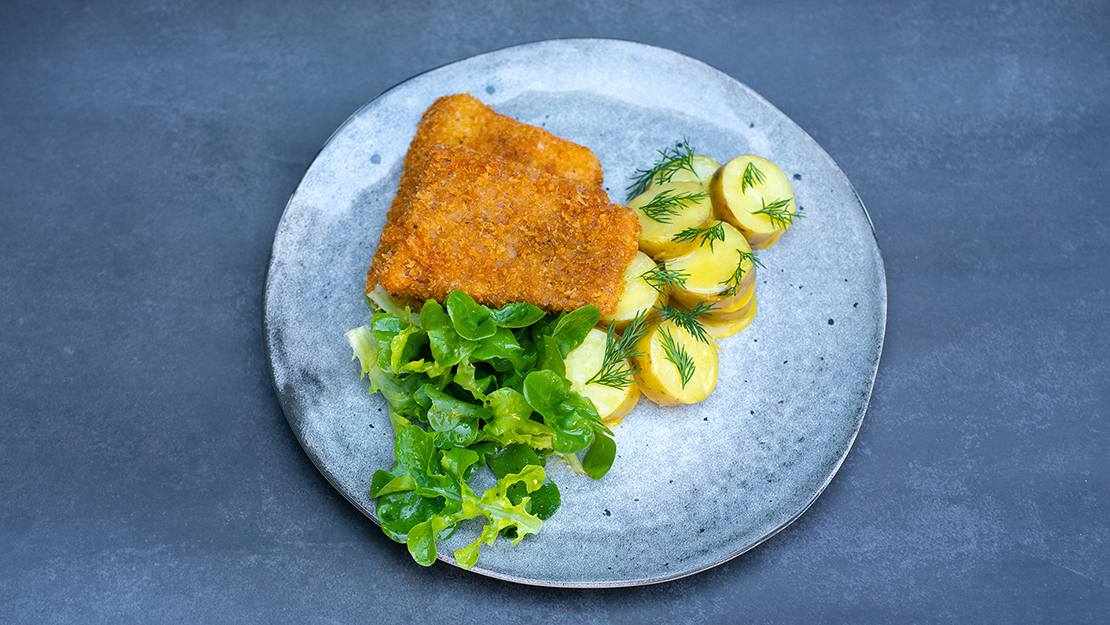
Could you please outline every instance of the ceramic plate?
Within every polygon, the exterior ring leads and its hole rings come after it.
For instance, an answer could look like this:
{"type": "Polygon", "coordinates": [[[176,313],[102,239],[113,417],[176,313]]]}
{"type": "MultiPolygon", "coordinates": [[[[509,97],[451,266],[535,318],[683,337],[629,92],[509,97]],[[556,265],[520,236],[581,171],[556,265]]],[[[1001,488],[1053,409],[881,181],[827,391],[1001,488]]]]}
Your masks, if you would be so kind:
{"type": "MultiPolygon", "coordinates": [[[[291,427],[316,466],[351,503],[375,521],[375,502],[366,493],[374,470],[393,466],[393,434],[382,398],[369,395],[342,333],[370,321],[362,285],[401,171],[403,158],[422,112],[439,96],[467,91],[500,112],[591,148],[605,169],[605,189],[619,202],[634,170],[650,165],[658,151],[686,137],[697,152],[722,162],[749,152],[771,159],[791,178],[802,219],[775,246],[758,254],[766,267],[757,274],[758,315],[746,330],[721,342],[720,376],[715,392],[704,403],[662,409],[643,399],[615,433],[619,453],[609,474],[599,482],[571,473],[562,462],[549,462],[548,472],[562,490],[562,507],[539,533],[512,547],[506,539],[482,550],[474,572],[527,584],[576,587],[630,586],[660,582],[702,571],[751,549],[798,518],[827,486],[853,444],[867,407],[884,337],[887,292],[882,260],[868,215],[850,184],[831,158],[797,125],[746,86],[703,63],[665,49],[615,40],[582,39],[538,42],[480,55],[419,75],[386,92],[355,113],[327,142],[292,196],[275,235],[264,297],[265,338],[274,386],[291,427]]],[[[476,521],[440,546],[440,559],[453,564],[450,554],[478,536],[476,521]]]]}

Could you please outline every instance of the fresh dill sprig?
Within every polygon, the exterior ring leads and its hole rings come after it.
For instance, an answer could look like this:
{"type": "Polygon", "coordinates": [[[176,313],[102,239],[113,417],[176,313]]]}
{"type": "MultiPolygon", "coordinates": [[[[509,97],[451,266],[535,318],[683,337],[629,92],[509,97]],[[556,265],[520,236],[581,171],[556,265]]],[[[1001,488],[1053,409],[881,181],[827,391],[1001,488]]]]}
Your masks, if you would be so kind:
{"type": "Polygon", "coordinates": [[[645,313],[641,310],[618,337],[612,325],[607,329],[606,344],[602,365],[598,372],[587,381],[586,386],[592,383],[614,388],[619,390],[628,387],[634,379],[634,375],[639,369],[630,368],[626,363],[626,359],[641,355],[635,346],[637,342],[645,333],[647,329],[644,324],[646,317],[645,313]]]}
{"type": "Polygon", "coordinates": [[[661,295],[668,295],[672,289],[684,287],[686,279],[690,276],[682,270],[668,268],[665,263],[661,263],[640,275],[651,288],[661,295]]]}
{"type": "Polygon", "coordinates": [[[667,329],[660,329],[662,347],[666,359],[676,366],[682,383],[683,388],[692,378],[696,368],[694,360],[686,351],[683,346],[677,343],[667,329]]]}
{"type": "Polygon", "coordinates": [[[703,200],[709,196],[706,192],[697,192],[675,193],[670,189],[664,189],[650,201],[640,208],[648,217],[660,223],[670,223],[671,218],[677,215],[681,206],[703,200]]]}
{"type": "Polygon", "coordinates": [[[790,202],[793,198],[787,198],[773,201],[769,204],[761,198],[762,209],[753,212],[753,214],[764,214],[769,217],[772,225],[785,230],[791,225],[795,217],[803,217],[805,216],[788,210],[790,202]]]}
{"type": "Polygon", "coordinates": [[[741,192],[745,192],[749,188],[754,188],[758,184],[762,184],[765,180],[764,174],[755,166],[754,162],[748,161],[742,174],[741,185],[741,192]]]}
{"type": "Polygon", "coordinates": [[[682,144],[672,149],[666,149],[657,151],[660,157],[649,169],[637,169],[630,184],[626,190],[630,199],[643,193],[656,177],[660,183],[670,182],[675,173],[684,169],[696,174],[693,164],[694,150],[690,147],[688,139],[684,138],[682,144]]]}
{"type": "Polygon", "coordinates": [[[722,283],[727,287],[717,295],[723,297],[730,297],[736,295],[740,284],[746,274],[743,266],[745,261],[750,261],[754,267],[764,268],[763,264],[753,252],[746,252],[737,248],[739,257],[735,270],[726,281],[722,283]]]}
{"type": "Polygon", "coordinates": [[[715,225],[703,228],[691,227],[683,230],[671,238],[672,242],[684,242],[696,240],[700,238],[698,245],[703,247],[707,241],[712,252],[714,241],[725,241],[725,232],[723,226],[723,222],[718,221],[715,225]]]}
{"type": "Polygon", "coordinates": [[[710,339],[699,318],[710,314],[714,308],[713,304],[703,301],[697,304],[693,309],[674,308],[669,306],[655,306],[654,309],[660,311],[663,321],[670,320],[701,342],[710,344],[710,339]]]}

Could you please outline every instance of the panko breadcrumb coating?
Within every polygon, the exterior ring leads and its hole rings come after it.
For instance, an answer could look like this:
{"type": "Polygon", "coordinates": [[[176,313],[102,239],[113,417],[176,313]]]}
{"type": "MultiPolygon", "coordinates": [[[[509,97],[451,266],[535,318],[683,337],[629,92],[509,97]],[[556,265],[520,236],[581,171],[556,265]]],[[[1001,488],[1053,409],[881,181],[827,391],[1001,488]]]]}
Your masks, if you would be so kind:
{"type": "Polygon", "coordinates": [[[464,148],[533,167],[554,176],[567,178],[584,187],[601,188],[604,173],[596,156],[587,148],[556,136],[543,129],[516,121],[510,117],[498,113],[469,94],[455,94],[440,97],[424,113],[404,160],[404,167],[396,196],[387,217],[391,220],[406,209],[416,180],[419,176],[430,147],[440,144],[464,148]]]}
{"type": "Polygon", "coordinates": [[[528,302],[550,311],[571,310],[586,304],[596,304],[604,315],[614,311],[623,288],[623,275],[636,253],[640,225],[632,210],[612,203],[600,188],[584,188],[569,180],[501,158],[444,145],[423,148],[426,157],[412,184],[405,210],[391,215],[385,226],[366,283],[367,293],[380,285],[402,304],[418,305],[430,298],[443,301],[452,290],[462,290],[484,305],[496,307],[513,302],[528,302]]]}

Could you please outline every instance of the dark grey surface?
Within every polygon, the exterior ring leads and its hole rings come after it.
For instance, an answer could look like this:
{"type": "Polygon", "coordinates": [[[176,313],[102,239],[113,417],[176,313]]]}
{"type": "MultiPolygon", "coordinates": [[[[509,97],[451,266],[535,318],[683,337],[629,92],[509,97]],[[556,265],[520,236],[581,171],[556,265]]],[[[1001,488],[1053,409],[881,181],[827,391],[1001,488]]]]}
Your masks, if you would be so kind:
{"type": "Polygon", "coordinates": [[[4,3],[0,30],[0,622],[427,622],[437,618],[548,622],[1101,622],[1110,609],[1110,474],[1107,457],[1110,233],[1110,9],[1105,2],[1047,4],[877,3],[728,6],[705,2],[608,4],[443,3],[369,7],[320,1],[309,3],[4,3]],[[515,586],[443,566],[421,569],[327,484],[297,444],[274,398],[263,357],[259,309],[267,254],[281,210],[318,148],[351,112],[398,81],[441,64],[515,43],[560,36],[613,36],[664,46],[707,62],[754,88],[810,133],[842,167],[869,209],[884,254],[889,290],[887,337],[870,410],[855,447],[829,489],[799,521],[749,554],[689,579],[632,590],[564,591],[515,586]]]}

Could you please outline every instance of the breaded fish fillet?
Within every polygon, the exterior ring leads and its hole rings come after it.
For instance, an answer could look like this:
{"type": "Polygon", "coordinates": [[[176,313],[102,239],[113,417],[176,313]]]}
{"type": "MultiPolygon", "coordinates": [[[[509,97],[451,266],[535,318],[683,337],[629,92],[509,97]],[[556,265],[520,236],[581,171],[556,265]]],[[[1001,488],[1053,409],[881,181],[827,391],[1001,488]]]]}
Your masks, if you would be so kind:
{"type": "Polygon", "coordinates": [[[425,112],[404,159],[404,167],[397,194],[389,213],[390,220],[406,208],[416,180],[419,176],[429,149],[434,145],[441,144],[464,148],[533,167],[551,175],[569,179],[584,187],[600,188],[603,181],[603,173],[597,157],[587,148],[556,136],[543,129],[516,121],[510,117],[500,114],[468,94],[455,94],[438,98],[425,112]]]}
{"type": "Polygon", "coordinates": [[[528,302],[550,311],[574,309],[586,304],[596,304],[604,315],[613,311],[623,290],[623,274],[635,255],[640,227],[633,211],[610,202],[603,190],[582,188],[574,182],[507,160],[439,144],[426,149],[427,157],[414,183],[406,211],[386,223],[367,278],[367,293],[380,285],[402,304],[419,304],[431,298],[441,301],[453,290],[462,290],[479,302],[495,308],[510,302],[528,302]]]}

